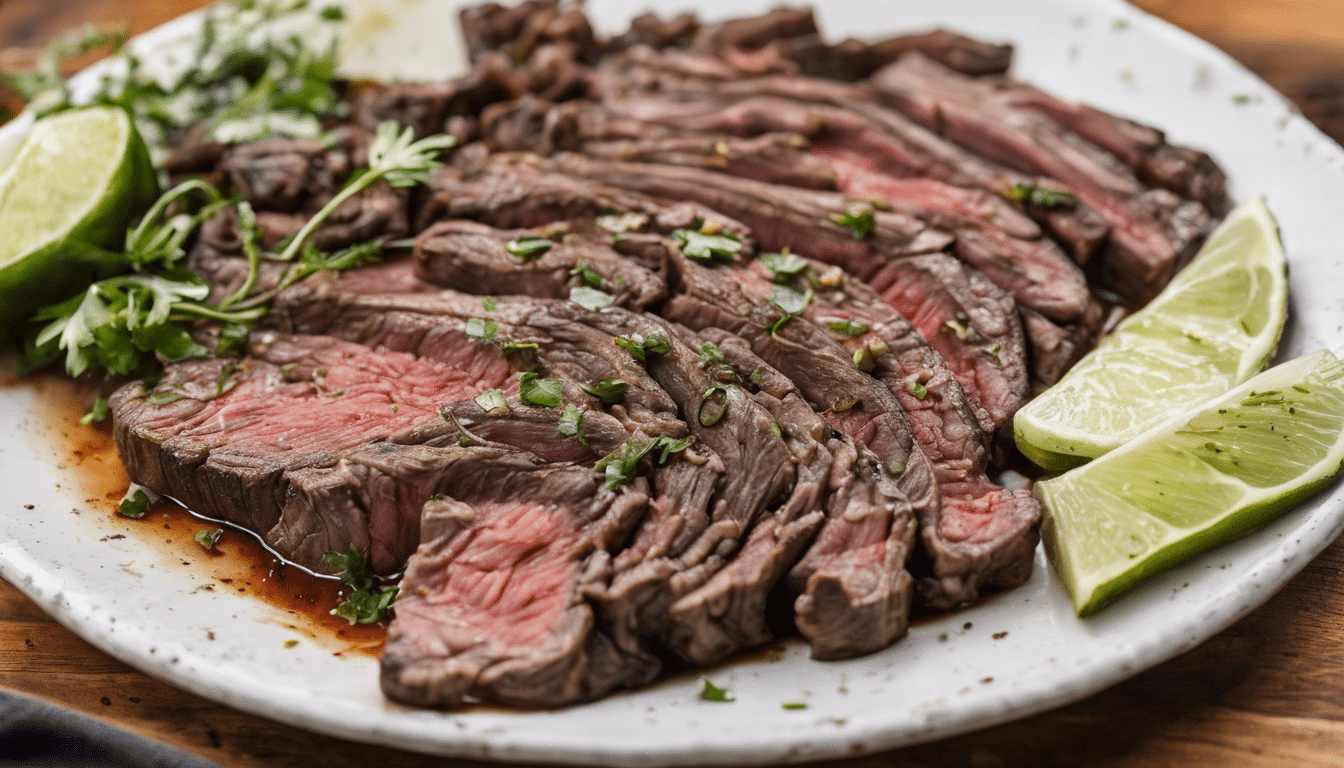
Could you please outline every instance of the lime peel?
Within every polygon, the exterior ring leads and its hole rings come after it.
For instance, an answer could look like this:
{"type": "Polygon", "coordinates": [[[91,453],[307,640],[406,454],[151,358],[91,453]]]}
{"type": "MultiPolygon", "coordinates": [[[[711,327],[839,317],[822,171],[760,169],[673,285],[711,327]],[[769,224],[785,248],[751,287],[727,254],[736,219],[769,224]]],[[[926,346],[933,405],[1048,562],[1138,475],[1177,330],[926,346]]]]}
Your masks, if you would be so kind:
{"type": "Polygon", "coordinates": [[[1338,474],[1344,461],[1344,365],[1327,350],[1274,367],[1214,400],[1175,417],[1087,465],[1037,484],[1034,491],[1045,512],[1041,533],[1054,566],[1081,616],[1089,615],[1147,577],[1256,528],[1310,496],[1338,474]]]}

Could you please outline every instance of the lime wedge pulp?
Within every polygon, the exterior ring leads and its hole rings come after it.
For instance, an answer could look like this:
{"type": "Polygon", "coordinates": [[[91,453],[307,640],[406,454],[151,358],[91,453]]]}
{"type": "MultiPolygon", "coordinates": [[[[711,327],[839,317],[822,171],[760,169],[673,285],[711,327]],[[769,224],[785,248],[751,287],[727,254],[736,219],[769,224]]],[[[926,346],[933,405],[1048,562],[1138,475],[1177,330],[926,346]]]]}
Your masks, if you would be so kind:
{"type": "Polygon", "coordinates": [[[1229,390],[1262,370],[1276,347],[1287,313],[1286,261],[1274,219],[1261,200],[1238,206],[1208,238],[1197,256],[1148,306],[1132,314],[1052,387],[1024,406],[1013,419],[1016,442],[1025,456],[1047,469],[1059,470],[1078,465],[1114,449],[1173,415],[1229,390]]]}
{"type": "Polygon", "coordinates": [[[1045,510],[1041,533],[1055,569],[1071,595],[1079,616],[1091,613],[1145,577],[1257,527],[1307,497],[1337,474],[1344,459],[1344,365],[1331,353],[1324,351],[1271,368],[1234,390],[1174,418],[1089,464],[1036,484],[1034,492],[1045,510]]]}
{"type": "Polygon", "coordinates": [[[97,271],[84,257],[90,247],[119,250],[128,224],[152,202],[158,188],[147,150],[126,113],[117,108],[95,107],[64,112],[37,121],[0,177],[0,252],[0,339],[14,336],[17,324],[38,307],[64,298],[97,271]]]}

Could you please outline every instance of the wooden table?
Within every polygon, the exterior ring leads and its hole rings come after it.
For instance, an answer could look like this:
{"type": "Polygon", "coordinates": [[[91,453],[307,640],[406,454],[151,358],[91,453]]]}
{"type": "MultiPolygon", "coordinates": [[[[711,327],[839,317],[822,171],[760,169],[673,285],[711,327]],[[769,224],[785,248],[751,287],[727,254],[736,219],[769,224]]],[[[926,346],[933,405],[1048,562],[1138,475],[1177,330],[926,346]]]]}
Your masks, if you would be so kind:
{"type": "MultiPolygon", "coordinates": [[[[1082,702],[1046,714],[974,734],[830,765],[910,767],[1093,766],[1344,766],[1344,542],[1332,545],[1264,607],[1193,651],[1082,702]]],[[[9,585],[0,580],[0,685],[46,698],[229,766],[323,766],[327,768],[442,765],[434,758],[326,738],[233,711],[158,682],[106,656],[63,629],[9,585]]],[[[1138,5],[1209,40],[1250,66],[1299,105],[1306,116],[1337,140],[1344,141],[1344,3],[1331,0],[1139,0],[1138,5]]],[[[12,48],[37,45],[58,31],[80,23],[127,21],[137,33],[202,4],[201,0],[5,0],[0,7],[0,61],[15,55],[12,48]]]]}

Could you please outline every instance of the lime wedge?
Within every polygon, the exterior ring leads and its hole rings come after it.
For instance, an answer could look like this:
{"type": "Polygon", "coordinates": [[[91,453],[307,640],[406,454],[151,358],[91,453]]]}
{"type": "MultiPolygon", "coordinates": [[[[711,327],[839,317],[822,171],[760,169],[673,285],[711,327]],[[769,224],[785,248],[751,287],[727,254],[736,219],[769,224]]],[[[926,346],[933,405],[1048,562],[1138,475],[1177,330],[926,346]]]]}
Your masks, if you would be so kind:
{"type": "Polygon", "coordinates": [[[1014,418],[1015,441],[1025,456],[1049,470],[1067,469],[1102,455],[1176,414],[1229,390],[1261,370],[1273,354],[1286,317],[1287,299],[1286,263],[1275,220],[1261,200],[1238,206],[1208,239],[1198,254],[1148,306],[1130,316],[1053,386],[1023,407],[1014,418]]]}
{"type": "Polygon", "coordinates": [[[1036,484],[1034,492],[1044,507],[1042,534],[1053,565],[1073,599],[1079,615],[1087,615],[1145,577],[1257,527],[1310,495],[1339,472],[1344,456],[1344,365],[1327,350],[1274,367],[1229,393],[1178,416],[1089,464],[1036,484]]]}
{"type": "Polygon", "coordinates": [[[90,247],[120,250],[129,221],[145,210],[155,197],[157,185],[148,152],[124,110],[96,107],[65,112],[37,121],[0,177],[0,291],[0,339],[14,337],[18,324],[39,306],[62,300],[98,271],[86,257],[90,247]]]}

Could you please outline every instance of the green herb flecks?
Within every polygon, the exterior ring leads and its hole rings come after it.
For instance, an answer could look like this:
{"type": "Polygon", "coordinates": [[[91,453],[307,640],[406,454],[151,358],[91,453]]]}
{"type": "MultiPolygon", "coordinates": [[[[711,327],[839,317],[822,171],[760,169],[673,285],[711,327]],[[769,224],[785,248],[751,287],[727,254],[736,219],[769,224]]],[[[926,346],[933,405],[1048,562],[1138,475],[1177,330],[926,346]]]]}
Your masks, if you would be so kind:
{"type": "Polygon", "coordinates": [[[558,430],[562,436],[571,437],[577,437],[582,444],[587,445],[587,440],[582,434],[582,413],[573,403],[567,404],[562,411],[558,424],[558,430]]]}
{"type": "Polygon", "coordinates": [[[1076,203],[1077,197],[1073,193],[1066,191],[1045,189],[1034,185],[1023,183],[1016,183],[1009,189],[1007,197],[1012,200],[1023,203],[1044,208],[1051,208],[1067,206],[1076,203]]]}
{"type": "Polygon", "coordinates": [[[571,274],[580,277],[584,285],[590,288],[598,290],[606,290],[601,275],[588,264],[584,263],[571,270],[571,274]]]}
{"type": "Polygon", "coordinates": [[[577,286],[570,289],[569,300],[591,311],[598,311],[610,307],[615,301],[615,297],[599,289],[586,286],[577,286]]]}
{"type": "Polygon", "coordinates": [[[810,266],[808,261],[790,252],[786,247],[779,253],[769,253],[763,254],[759,257],[760,263],[771,272],[776,282],[786,283],[797,277],[806,273],[810,266]]]}
{"type": "Polygon", "coordinates": [[[474,400],[488,416],[496,416],[508,411],[508,406],[507,401],[502,391],[495,389],[490,389],[475,397],[474,400]]]}
{"type": "Polygon", "coordinates": [[[541,237],[529,237],[518,239],[510,240],[505,243],[505,250],[511,254],[518,257],[525,262],[535,259],[551,249],[554,244],[551,240],[541,237]]]}
{"type": "Polygon", "coordinates": [[[398,587],[394,585],[378,586],[364,554],[351,543],[345,553],[330,551],[325,553],[324,559],[327,564],[340,569],[338,576],[351,590],[340,605],[330,613],[345,618],[352,624],[369,624],[378,622],[387,616],[398,593],[398,587]]]}
{"type": "Polygon", "coordinates": [[[702,687],[698,697],[707,701],[727,703],[735,701],[735,698],[729,694],[729,689],[716,686],[707,678],[702,678],[702,687]]]}
{"type": "Polygon", "coordinates": [[[850,230],[854,240],[864,240],[874,231],[876,223],[875,215],[872,210],[865,207],[853,206],[843,212],[831,216],[831,221],[850,230]]]}
{"type": "Polygon", "coordinates": [[[143,487],[132,483],[127,492],[119,504],[118,509],[118,515],[133,519],[141,519],[145,517],[151,503],[157,496],[143,487]]]}
{"type": "Polygon", "coordinates": [[[109,411],[109,402],[105,397],[99,396],[95,400],[89,412],[84,415],[80,420],[80,424],[87,425],[97,422],[100,423],[106,419],[109,411]]]}
{"type": "Polygon", "coordinates": [[[522,374],[519,380],[519,399],[526,404],[541,407],[556,407],[562,402],[563,385],[558,379],[544,378],[533,372],[527,372],[522,374]]]}
{"type": "Polygon", "coordinates": [[[727,412],[732,391],[728,386],[720,385],[711,385],[703,395],[698,414],[698,422],[705,427],[710,427],[718,423],[727,412]]]}
{"type": "Polygon", "coordinates": [[[692,229],[678,229],[671,232],[680,247],[683,255],[711,265],[731,263],[742,248],[741,242],[733,235],[708,234],[692,229]]]}
{"type": "Polygon", "coordinates": [[[465,332],[468,336],[485,341],[489,341],[493,339],[498,330],[498,324],[494,321],[489,319],[475,318],[469,318],[465,325],[465,332]]]}
{"type": "Polygon", "coordinates": [[[648,354],[664,354],[671,350],[671,342],[666,333],[660,330],[655,330],[645,336],[637,333],[626,336],[617,336],[612,340],[615,344],[627,350],[638,361],[645,362],[648,354]]]}
{"type": "Polygon", "coordinates": [[[811,301],[814,295],[813,291],[809,289],[804,293],[783,285],[775,287],[770,299],[769,303],[781,312],[783,316],[769,325],[766,329],[771,335],[775,335],[778,331],[794,317],[804,311],[811,301]]]}
{"type": "Polygon", "coordinates": [[[599,381],[592,385],[583,387],[583,391],[607,405],[618,403],[622,401],[628,388],[628,383],[619,378],[610,378],[599,381]]]}
{"type": "Polygon", "coordinates": [[[690,439],[674,439],[663,435],[648,441],[629,440],[611,454],[601,460],[595,465],[594,470],[606,477],[605,488],[609,490],[632,480],[637,476],[639,463],[646,456],[651,456],[656,465],[664,465],[672,454],[685,450],[690,445],[690,439]]]}
{"type": "Polygon", "coordinates": [[[219,540],[224,533],[224,529],[219,528],[213,529],[204,529],[197,532],[192,539],[207,551],[214,550],[219,540]]]}
{"type": "Polygon", "coordinates": [[[817,319],[823,326],[834,332],[843,336],[850,337],[861,335],[869,330],[869,325],[849,318],[834,316],[824,316],[817,319]]]}

